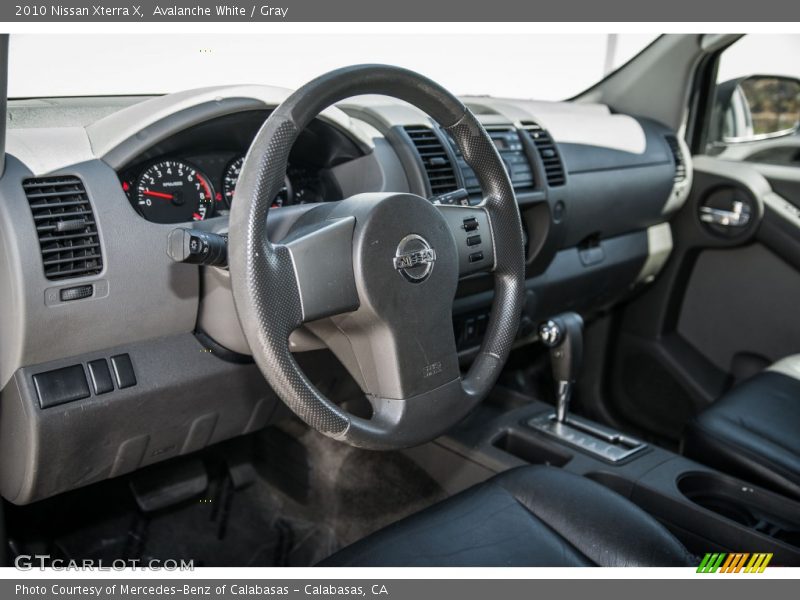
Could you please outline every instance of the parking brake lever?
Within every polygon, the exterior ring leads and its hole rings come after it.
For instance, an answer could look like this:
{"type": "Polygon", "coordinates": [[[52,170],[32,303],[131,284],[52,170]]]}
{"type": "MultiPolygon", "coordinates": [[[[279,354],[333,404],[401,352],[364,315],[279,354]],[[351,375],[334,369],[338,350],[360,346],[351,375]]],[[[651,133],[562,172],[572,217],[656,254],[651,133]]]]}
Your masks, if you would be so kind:
{"type": "Polygon", "coordinates": [[[581,366],[583,345],[583,320],[579,314],[572,312],[566,312],[550,319],[539,326],[539,338],[550,350],[550,357],[553,376],[556,387],[557,405],[556,418],[558,422],[562,423],[566,422],[573,388],[581,366]]]}

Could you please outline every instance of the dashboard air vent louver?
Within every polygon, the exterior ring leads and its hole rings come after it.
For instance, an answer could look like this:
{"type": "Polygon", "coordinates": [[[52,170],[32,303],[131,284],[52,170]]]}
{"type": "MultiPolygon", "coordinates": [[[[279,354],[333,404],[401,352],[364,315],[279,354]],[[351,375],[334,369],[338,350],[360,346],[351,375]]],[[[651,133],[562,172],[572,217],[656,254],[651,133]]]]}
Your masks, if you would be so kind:
{"type": "Polygon", "coordinates": [[[421,159],[428,177],[433,197],[454,191],[458,188],[455,172],[445,149],[439,138],[431,128],[423,126],[408,126],[404,128],[412,141],[421,159]]]}
{"type": "Polygon", "coordinates": [[[25,179],[22,184],[30,206],[40,245],[45,277],[51,280],[67,279],[96,274],[102,270],[102,256],[95,218],[82,181],[73,175],[25,179]]]}
{"type": "Polygon", "coordinates": [[[556,145],[550,134],[537,123],[530,121],[526,121],[521,124],[523,129],[529,134],[532,140],[535,145],[544,165],[547,182],[550,187],[554,187],[564,185],[566,180],[564,167],[556,145]]]}
{"type": "Polygon", "coordinates": [[[684,181],[687,176],[687,172],[686,163],[679,143],[676,137],[672,135],[667,135],[665,138],[667,143],[674,158],[675,166],[674,182],[677,183],[684,181]]]}

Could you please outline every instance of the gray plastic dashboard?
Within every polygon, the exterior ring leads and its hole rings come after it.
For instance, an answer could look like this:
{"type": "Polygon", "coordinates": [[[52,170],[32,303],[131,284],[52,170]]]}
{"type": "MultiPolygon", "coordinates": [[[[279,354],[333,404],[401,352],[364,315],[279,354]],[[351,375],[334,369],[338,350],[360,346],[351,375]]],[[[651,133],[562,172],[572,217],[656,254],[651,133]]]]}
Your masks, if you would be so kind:
{"type": "MultiPolygon", "coordinates": [[[[248,353],[223,271],[174,264],[166,255],[166,238],[174,226],[148,222],[134,210],[120,187],[118,171],[170,136],[222,116],[274,108],[290,92],[264,86],[237,86],[190,91],[159,97],[122,99],[113,107],[94,101],[45,104],[21,103],[8,131],[6,169],[0,181],[0,345],[0,457],[0,493],[13,502],[26,503],[196,449],[263,425],[279,401],[259,380],[255,366],[213,351],[217,346],[241,356],[248,353]],[[81,178],[94,212],[103,258],[103,269],[98,275],[61,281],[46,280],[31,212],[21,184],[26,178],[64,174],[81,178]],[[71,365],[85,365],[122,349],[131,355],[142,387],[91,395],[76,402],[42,410],[37,401],[32,375],[71,365]],[[86,284],[93,286],[92,297],[62,302],[60,290],[86,284]],[[234,378],[246,382],[226,394],[224,381],[234,378]],[[193,336],[199,329],[216,344],[209,345],[193,336]]],[[[548,187],[543,164],[533,145],[525,146],[537,184],[519,197],[528,234],[530,304],[528,319],[585,302],[611,302],[658,272],[672,248],[667,220],[683,204],[691,184],[691,162],[687,148],[681,147],[687,176],[675,181],[675,161],[664,138],[672,133],[656,122],[611,113],[605,106],[464,98],[486,125],[518,128],[533,121],[551,133],[564,164],[566,183],[548,187]]],[[[407,191],[424,195],[429,189],[424,166],[399,132],[407,126],[435,128],[426,115],[407,105],[387,98],[361,97],[326,111],[319,119],[345,133],[359,148],[363,156],[331,168],[344,196],[371,191],[407,191]]],[[[478,279],[461,285],[455,313],[477,319],[491,301],[491,288],[478,279]]],[[[296,350],[320,348],[320,341],[308,332],[295,340],[296,350]]],[[[197,225],[219,231],[227,230],[225,217],[197,225]]]]}
{"type": "MultiPolygon", "coordinates": [[[[194,331],[200,298],[198,269],[176,265],[166,256],[166,236],[175,226],[147,222],[132,209],[123,192],[116,171],[159,142],[180,131],[222,115],[275,107],[288,92],[277,88],[237,87],[201,90],[158,97],[132,104],[85,127],[36,127],[31,123],[23,129],[9,129],[7,137],[7,169],[0,183],[0,239],[6,259],[0,267],[5,306],[1,322],[3,334],[0,344],[0,387],[21,367],[130,342],[194,331]],[[99,275],[85,280],[99,285],[103,291],[86,300],[52,304],[44,301],[49,292],[85,283],[81,278],[58,284],[43,277],[36,233],[21,183],[26,177],[72,174],[83,180],[97,220],[105,267],[99,275]]],[[[324,115],[326,121],[349,132],[374,159],[376,153],[367,128],[358,125],[335,108],[324,115]]],[[[374,175],[367,184],[381,188],[383,171],[361,167],[374,175]]],[[[358,185],[343,172],[340,179],[346,191],[358,185]]],[[[396,185],[389,172],[386,183],[396,185]]]]}

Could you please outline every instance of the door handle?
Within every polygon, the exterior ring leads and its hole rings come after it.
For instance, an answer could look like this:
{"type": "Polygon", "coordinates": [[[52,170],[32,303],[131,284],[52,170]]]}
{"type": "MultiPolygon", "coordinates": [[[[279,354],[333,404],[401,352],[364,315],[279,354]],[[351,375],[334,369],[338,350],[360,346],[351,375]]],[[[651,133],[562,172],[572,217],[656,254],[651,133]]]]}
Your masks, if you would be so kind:
{"type": "Polygon", "coordinates": [[[708,206],[700,206],[700,221],[725,227],[745,227],[750,221],[751,215],[750,206],[740,201],[734,201],[730,210],[708,206]]]}

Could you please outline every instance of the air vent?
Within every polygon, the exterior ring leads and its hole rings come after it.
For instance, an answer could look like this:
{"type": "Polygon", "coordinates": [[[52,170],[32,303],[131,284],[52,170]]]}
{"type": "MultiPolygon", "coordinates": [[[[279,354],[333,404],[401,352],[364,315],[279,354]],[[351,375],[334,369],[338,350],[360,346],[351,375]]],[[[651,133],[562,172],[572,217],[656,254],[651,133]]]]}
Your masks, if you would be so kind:
{"type": "Polygon", "coordinates": [[[549,133],[538,124],[531,121],[521,123],[522,127],[530,136],[536,147],[544,165],[547,182],[550,187],[554,187],[564,185],[565,181],[565,171],[556,145],[549,133]]]}
{"type": "Polygon", "coordinates": [[[677,183],[686,180],[687,174],[687,169],[683,153],[677,138],[672,135],[664,136],[674,158],[675,166],[674,182],[677,183]]]}
{"type": "Polygon", "coordinates": [[[82,181],[76,177],[65,176],[27,179],[23,181],[23,187],[29,203],[38,235],[46,278],[52,280],[72,278],[96,274],[102,270],[102,257],[95,219],[82,181]]]}
{"type": "Polygon", "coordinates": [[[452,164],[441,141],[431,128],[422,126],[409,126],[404,129],[411,139],[423,163],[430,184],[432,195],[436,196],[454,191],[458,188],[456,177],[452,164]]]}

